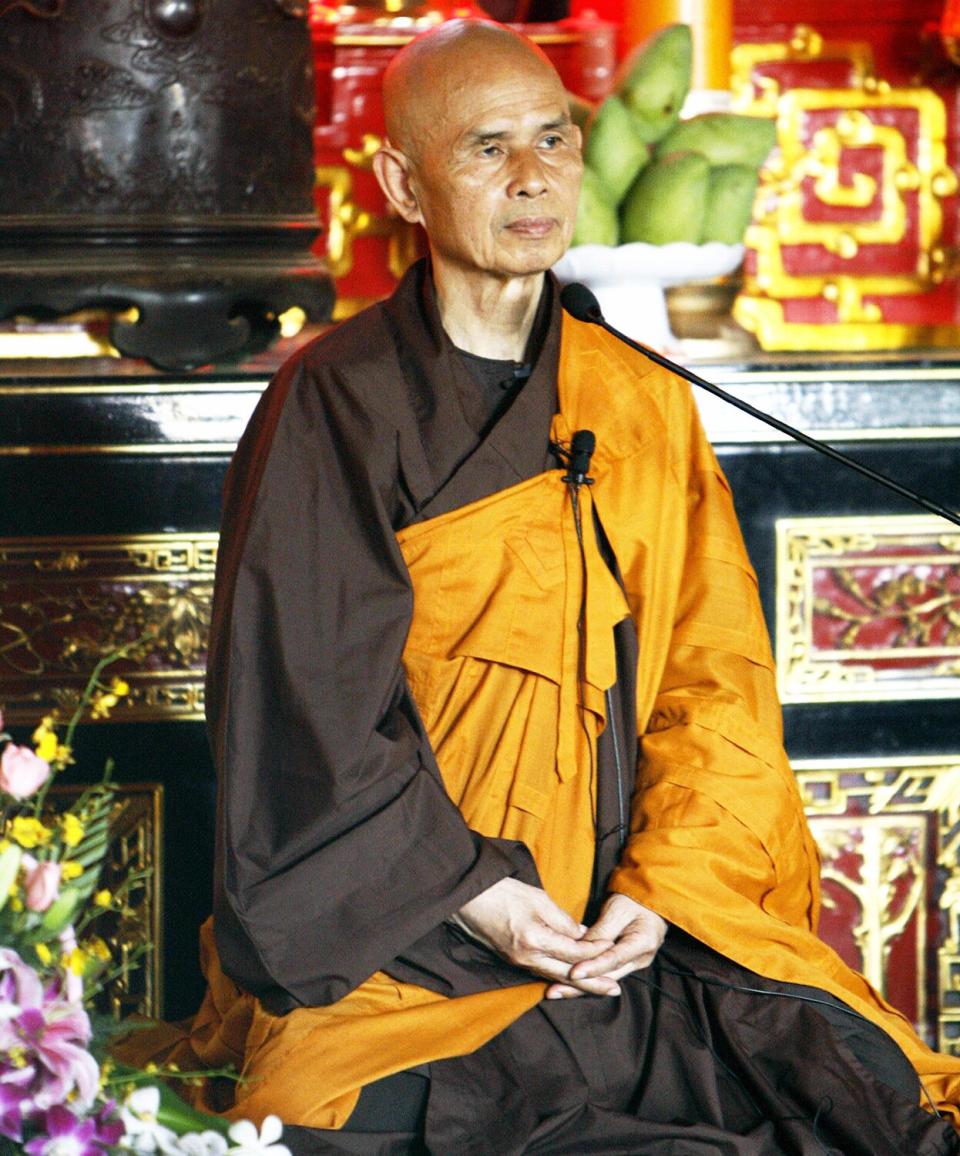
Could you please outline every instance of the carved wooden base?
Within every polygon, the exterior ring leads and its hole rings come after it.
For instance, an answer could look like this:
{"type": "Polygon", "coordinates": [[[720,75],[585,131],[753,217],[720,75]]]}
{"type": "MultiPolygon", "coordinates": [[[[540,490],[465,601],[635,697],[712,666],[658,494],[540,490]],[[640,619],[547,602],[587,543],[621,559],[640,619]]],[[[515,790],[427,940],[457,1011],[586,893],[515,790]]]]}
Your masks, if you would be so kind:
{"type": "Polygon", "coordinates": [[[318,229],[312,218],[280,224],[218,229],[192,227],[144,229],[104,225],[11,226],[0,216],[0,318],[22,315],[43,319],[66,316],[88,308],[116,311],[109,332],[111,343],[125,356],[144,359],[163,370],[180,371],[261,351],[279,335],[279,315],[298,306],[312,323],[329,321],[335,292],[324,262],[309,249],[318,229]],[[137,311],[136,321],[125,317],[131,308],[137,311]]]}

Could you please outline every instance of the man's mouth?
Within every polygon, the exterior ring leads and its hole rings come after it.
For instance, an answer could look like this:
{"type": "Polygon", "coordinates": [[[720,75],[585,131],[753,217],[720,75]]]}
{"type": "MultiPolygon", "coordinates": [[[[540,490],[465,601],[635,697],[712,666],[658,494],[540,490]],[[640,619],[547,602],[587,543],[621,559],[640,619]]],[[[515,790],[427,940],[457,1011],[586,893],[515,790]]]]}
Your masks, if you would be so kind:
{"type": "Polygon", "coordinates": [[[511,222],[505,228],[512,233],[533,238],[547,236],[556,226],[557,222],[554,217],[524,217],[511,222]]]}

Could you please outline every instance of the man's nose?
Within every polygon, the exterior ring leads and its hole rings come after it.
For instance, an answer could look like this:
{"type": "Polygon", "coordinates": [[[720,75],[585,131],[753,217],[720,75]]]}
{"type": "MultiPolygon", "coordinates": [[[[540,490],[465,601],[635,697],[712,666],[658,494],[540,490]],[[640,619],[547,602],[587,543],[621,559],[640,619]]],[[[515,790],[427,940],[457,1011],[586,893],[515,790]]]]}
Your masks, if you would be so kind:
{"type": "Polygon", "coordinates": [[[541,158],[535,149],[524,149],[515,154],[513,158],[508,191],[510,196],[523,196],[532,197],[541,195],[547,187],[541,158]]]}

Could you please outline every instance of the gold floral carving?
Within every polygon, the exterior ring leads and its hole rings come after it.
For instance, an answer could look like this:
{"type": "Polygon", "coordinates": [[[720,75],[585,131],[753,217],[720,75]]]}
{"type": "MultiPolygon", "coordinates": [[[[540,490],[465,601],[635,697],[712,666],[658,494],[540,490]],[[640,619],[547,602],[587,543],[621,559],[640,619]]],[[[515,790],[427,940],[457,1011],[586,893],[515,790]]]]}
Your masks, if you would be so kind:
{"type": "Polygon", "coordinates": [[[777,521],[776,644],[779,689],[784,703],[797,702],[960,697],[960,535],[939,518],[921,517],[782,519],[777,521]]]}
{"type": "Polygon", "coordinates": [[[860,955],[855,964],[881,992],[889,992],[888,968],[891,952],[911,920],[915,971],[913,999],[919,1031],[939,1050],[960,1056],[960,755],[902,759],[798,761],[793,764],[811,827],[822,853],[825,889],[835,886],[852,897],[858,916],[851,932],[860,955]],[[929,946],[927,921],[939,908],[942,931],[935,944],[929,946]],[[929,1007],[927,992],[934,993],[936,1007],[929,1007]]]}
{"type": "MultiPolygon", "coordinates": [[[[891,947],[912,919],[919,925],[916,937],[916,975],[923,976],[923,950],[926,932],[926,910],[922,902],[926,886],[926,821],[919,816],[869,816],[854,820],[820,818],[812,825],[822,856],[822,881],[834,884],[853,898],[859,917],[850,930],[859,953],[858,968],[883,995],[888,996],[887,968],[891,947]],[[855,873],[845,870],[842,864],[848,859],[854,860],[859,868],[855,873]]],[[[920,982],[916,992],[920,1020],[925,1019],[925,988],[920,982]]],[[[833,906],[829,891],[824,892],[824,907],[833,906]]]]}
{"type": "MultiPolygon", "coordinates": [[[[111,909],[97,919],[96,932],[106,943],[112,957],[104,989],[96,999],[96,1010],[119,1021],[134,1013],[156,1018],[162,1011],[162,785],[154,783],[118,785],[110,818],[111,838],[99,885],[115,895],[111,909]],[[136,883],[124,892],[119,884],[134,877],[136,883]]],[[[56,784],[48,791],[47,802],[54,811],[68,807],[83,788],[56,784]]]]}
{"type": "Polygon", "coordinates": [[[203,717],[203,684],[217,547],[216,533],[72,538],[0,539],[0,703],[9,722],[30,722],[54,707],[68,712],[75,704],[96,661],[125,643],[148,633],[152,641],[121,671],[131,690],[112,715],[133,720],[203,717]]]}
{"type": "Polygon", "coordinates": [[[344,277],[354,266],[354,241],[367,237],[386,237],[388,242],[388,268],[393,277],[400,279],[418,254],[416,227],[388,213],[371,212],[360,207],[355,198],[352,170],[371,170],[373,156],[380,147],[381,139],[373,134],[364,134],[360,148],[343,150],[346,165],[318,166],[315,171],[315,186],[328,189],[327,246],[326,251],[329,270],[334,277],[344,277]]]}

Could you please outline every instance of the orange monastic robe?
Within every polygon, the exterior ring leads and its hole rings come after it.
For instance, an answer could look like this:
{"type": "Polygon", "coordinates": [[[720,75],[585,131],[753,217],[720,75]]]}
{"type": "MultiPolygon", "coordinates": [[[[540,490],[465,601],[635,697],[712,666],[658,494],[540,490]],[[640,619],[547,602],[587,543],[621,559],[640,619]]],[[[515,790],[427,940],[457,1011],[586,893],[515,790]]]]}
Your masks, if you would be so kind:
{"type": "MultiPolygon", "coordinates": [[[[822,988],[885,1028],[907,1053],[935,1100],[960,1120],[960,1061],[930,1052],[899,1014],[816,937],[819,859],[783,747],[768,635],[729,492],[685,384],[629,352],[600,330],[564,317],[555,441],[567,441],[578,428],[595,430],[594,485],[580,489],[585,562],[581,561],[569,490],[557,469],[400,532],[397,537],[414,586],[414,613],[403,662],[449,793],[471,827],[485,835],[521,840],[531,849],[546,891],[577,918],[585,908],[592,870],[595,740],[604,724],[604,693],[616,678],[613,625],[632,614],[639,637],[637,709],[642,748],[629,842],[608,887],[629,895],[728,957],[767,977],[822,988]],[[590,511],[594,505],[620,565],[622,590],[598,553],[590,511]],[[586,565],[584,653],[581,679],[577,632],[586,565]]],[[[348,1118],[363,1084],[419,1063],[472,1052],[539,1001],[546,985],[536,982],[451,999],[378,973],[330,1007],[304,1007],[278,1018],[233,987],[212,962],[209,1000],[194,1025],[191,1044],[204,1061],[218,1063],[242,1052],[245,1076],[232,1114],[257,1119],[273,1111],[289,1123],[336,1129],[348,1118]]]]}

